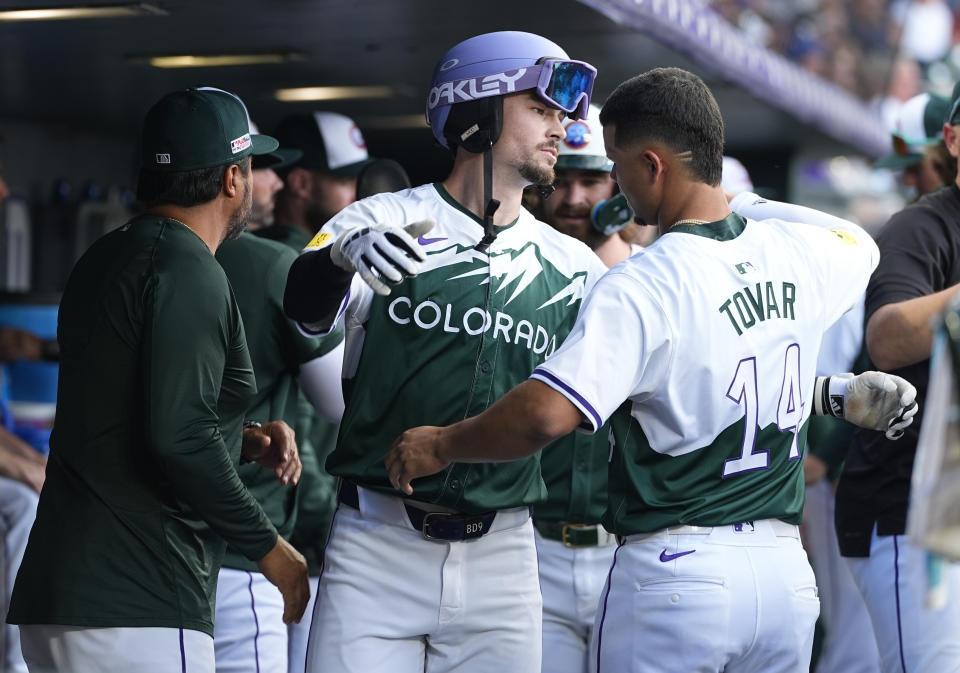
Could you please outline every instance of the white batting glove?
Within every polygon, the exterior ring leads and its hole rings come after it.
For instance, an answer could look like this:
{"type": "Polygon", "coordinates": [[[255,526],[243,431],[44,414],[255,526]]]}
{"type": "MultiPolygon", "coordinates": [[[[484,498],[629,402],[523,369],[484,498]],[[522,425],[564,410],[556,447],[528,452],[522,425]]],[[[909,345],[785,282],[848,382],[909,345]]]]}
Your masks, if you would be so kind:
{"type": "Polygon", "coordinates": [[[378,224],[346,233],[335,242],[331,250],[331,260],[340,267],[348,271],[356,271],[361,277],[378,295],[390,295],[391,289],[384,281],[399,283],[403,278],[416,276],[420,265],[426,258],[417,239],[435,227],[434,220],[424,220],[402,227],[378,224]]]}
{"type": "Polygon", "coordinates": [[[848,373],[816,378],[814,400],[814,413],[842,418],[859,427],[885,432],[888,439],[895,440],[903,436],[905,428],[911,425],[918,410],[915,387],[903,378],[882,372],[868,371],[856,376],[848,373]]]}

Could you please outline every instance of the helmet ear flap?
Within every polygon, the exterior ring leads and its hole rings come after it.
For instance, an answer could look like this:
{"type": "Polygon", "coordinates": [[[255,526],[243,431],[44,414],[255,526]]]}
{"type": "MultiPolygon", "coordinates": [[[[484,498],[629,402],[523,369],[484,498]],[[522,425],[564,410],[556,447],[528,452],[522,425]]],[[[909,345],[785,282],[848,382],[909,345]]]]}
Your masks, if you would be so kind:
{"type": "Polygon", "coordinates": [[[488,97],[454,104],[451,108],[443,130],[448,145],[453,151],[459,146],[472,153],[481,153],[497,142],[502,131],[503,119],[503,100],[501,95],[488,97]]]}

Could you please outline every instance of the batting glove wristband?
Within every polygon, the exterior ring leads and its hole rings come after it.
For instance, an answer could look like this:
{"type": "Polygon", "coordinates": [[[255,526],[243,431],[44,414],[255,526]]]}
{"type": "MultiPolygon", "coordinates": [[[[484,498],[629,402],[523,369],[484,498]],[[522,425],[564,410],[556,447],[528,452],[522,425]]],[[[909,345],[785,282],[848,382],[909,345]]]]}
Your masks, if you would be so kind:
{"type": "Polygon", "coordinates": [[[331,250],[331,260],[338,266],[348,271],[355,272],[379,295],[390,295],[391,289],[385,282],[398,283],[405,277],[417,276],[419,266],[426,258],[417,239],[436,226],[433,220],[425,220],[402,227],[379,224],[348,232],[335,242],[331,250]]]}
{"type": "Polygon", "coordinates": [[[882,372],[868,371],[856,376],[847,373],[826,377],[817,377],[814,394],[814,413],[818,415],[829,415],[840,418],[860,427],[885,432],[887,439],[896,440],[903,436],[905,428],[911,425],[918,410],[915,387],[903,378],[882,372]]]}

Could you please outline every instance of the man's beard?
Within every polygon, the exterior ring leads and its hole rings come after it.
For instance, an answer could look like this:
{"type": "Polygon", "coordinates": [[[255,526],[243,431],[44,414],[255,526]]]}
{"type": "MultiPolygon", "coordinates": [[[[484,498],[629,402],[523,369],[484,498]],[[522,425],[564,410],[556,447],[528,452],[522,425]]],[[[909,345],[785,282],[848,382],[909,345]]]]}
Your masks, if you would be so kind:
{"type": "Polygon", "coordinates": [[[522,163],[518,169],[519,174],[526,180],[535,185],[552,185],[555,181],[555,172],[553,167],[544,166],[533,161],[529,160],[522,163]]]}
{"type": "Polygon", "coordinates": [[[256,224],[258,228],[267,227],[273,224],[275,220],[274,211],[274,204],[271,202],[265,206],[254,203],[247,223],[250,230],[255,229],[251,225],[256,224]]]}
{"type": "Polygon", "coordinates": [[[239,237],[246,229],[247,223],[251,213],[252,203],[249,193],[250,189],[249,185],[245,183],[242,204],[231,216],[222,242],[232,241],[239,237]]]}
{"type": "Polygon", "coordinates": [[[602,242],[603,237],[599,236],[600,241],[594,241],[596,232],[591,221],[591,208],[580,206],[572,206],[561,204],[552,214],[547,217],[547,221],[560,232],[578,239],[594,248],[602,242]],[[563,218],[573,218],[580,221],[574,223],[560,220],[563,218]]]}

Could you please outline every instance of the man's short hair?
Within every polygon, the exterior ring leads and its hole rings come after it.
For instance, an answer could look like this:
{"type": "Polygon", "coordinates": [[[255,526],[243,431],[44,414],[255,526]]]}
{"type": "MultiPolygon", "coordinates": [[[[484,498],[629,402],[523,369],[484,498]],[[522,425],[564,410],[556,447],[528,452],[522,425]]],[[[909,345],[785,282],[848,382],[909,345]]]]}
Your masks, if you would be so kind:
{"type": "Polygon", "coordinates": [[[689,152],[691,156],[688,165],[692,178],[713,185],[721,184],[724,137],[724,124],[718,105],[706,84],[694,74],[678,68],[657,68],[627,80],[618,86],[603,105],[599,121],[605,126],[615,125],[614,143],[622,148],[644,140],[660,142],[675,153],[689,152]]]}
{"type": "MultiPolygon", "coordinates": [[[[220,165],[191,171],[175,172],[165,172],[141,169],[138,180],[137,199],[147,208],[163,205],[174,205],[182,207],[192,207],[201,205],[215,199],[222,189],[224,176],[228,165],[220,165]]],[[[244,176],[249,175],[251,168],[251,158],[247,156],[236,162],[244,176]]]]}

